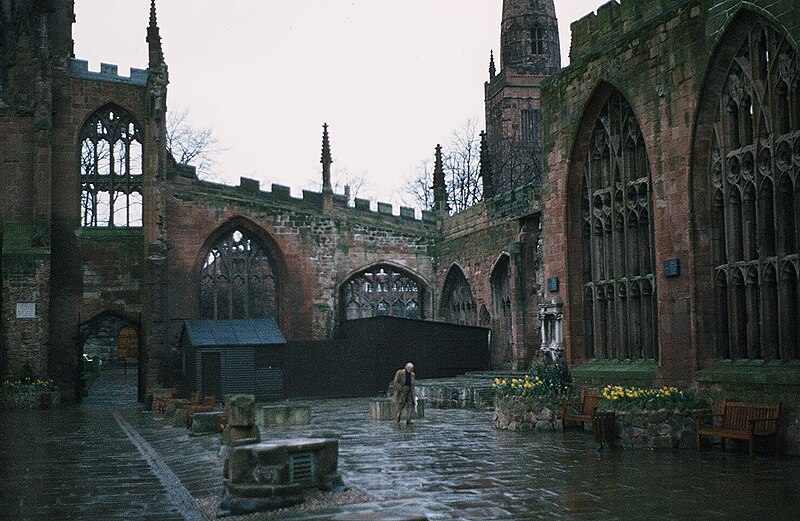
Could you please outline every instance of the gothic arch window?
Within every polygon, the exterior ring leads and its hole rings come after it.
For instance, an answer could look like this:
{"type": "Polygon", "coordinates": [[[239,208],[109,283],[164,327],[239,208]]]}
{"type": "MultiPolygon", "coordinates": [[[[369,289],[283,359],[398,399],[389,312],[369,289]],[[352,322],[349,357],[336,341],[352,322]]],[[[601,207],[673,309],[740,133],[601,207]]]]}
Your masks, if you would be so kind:
{"type": "Polygon", "coordinates": [[[273,317],[277,317],[277,290],[273,264],[264,245],[252,233],[240,228],[235,228],[223,236],[209,249],[202,266],[200,280],[200,316],[205,319],[247,319],[273,317]]]}
{"type": "Polygon", "coordinates": [[[708,93],[716,115],[711,126],[711,142],[706,185],[710,190],[711,227],[714,244],[713,272],[715,281],[716,355],[726,359],[800,359],[797,298],[798,232],[800,227],[800,65],[797,52],[784,36],[762,20],[746,21],[741,19],[722,46],[730,46],[731,59],[719,64],[724,82],[720,90],[708,93]]]}
{"type": "Polygon", "coordinates": [[[492,306],[492,328],[491,343],[493,358],[499,362],[513,362],[513,348],[514,344],[513,329],[513,307],[511,285],[511,263],[508,255],[503,255],[495,267],[491,276],[492,306]]]}
{"type": "Polygon", "coordinates": [[[391,316],[412,319],[424,319],[424,310],[423,306],[425,290],[424,285],[415,277],[404,270],[393,266],[380,264],[369,268],[350,277],[342,286],[340,298],[340,307],[343,311],[343,320],[348,320],[381,316],[391,316]]]}
{"type": "Polygon", "coordinates": [[[121,227],[142,226],[143,201],[142,196],[142,140],[140,130],[130,114],[116,106],[108,106],[94,113],[84,125],[80,134],[81,200],[81,224],[86,227],[121,227]]]}
{"type": "Polygon", "coordinates": [[[656,281],[654,273],[653,229],[651,215],[650,171],[641,130],[630,106],[619,92],[613,91],[600,112],[591,135],[582,192],[582,232],[585,334],[590,358],[657,359],[656,310],[656,281]]]}
{"type": "Polygon", "coordinates": [[[477,324],[477,308],[474,299],[471,287],[463,272],[459,267],[454,265],[449,271],[445,281],[442,297],[442,302],[440,314],[446,322],[456,324],[473,326],[477,324]]]}

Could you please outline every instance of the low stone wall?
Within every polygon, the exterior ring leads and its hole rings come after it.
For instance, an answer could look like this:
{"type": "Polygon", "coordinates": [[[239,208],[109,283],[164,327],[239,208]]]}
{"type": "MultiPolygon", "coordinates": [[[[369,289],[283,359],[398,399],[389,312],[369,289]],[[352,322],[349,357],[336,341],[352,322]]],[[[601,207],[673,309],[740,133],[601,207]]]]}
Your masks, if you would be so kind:
{"type": "Polygon", "coordinates": [[[695,447],[696,436],[695,431],[694,415],[711,411],[705,410],[686,410],[682,411],[670,410],[661,410],[653,411],[640,410],[636,411],[615,411],[616,441],[623,448],[645,448],[649,449],[666,448],[674,448],[689,449],[695,447]]]}
{"type": "Polygon", "coordinates": [[[552,431],[561,429],[561,421],[558,411],[558,405],[555,401],[529,397],[518,397],[498,396],[495,401],[495,411],[494,420],[497,428],[507,430],[529,430],[552,431]]]}
{"type": "Polygon", "coordinates": [[[48,408],[52,406],[56,406],[60,404],[61,394],[57,389],[49,391],[44,391],[40,389],[20,389],[12,391],[6,390],[0,392],[0,408],[5,410],[16,409],[29,409],[48,408]]]}
{"type": "MultiPolygon", "coordinates": [[[[666,448],[695,448],[694,415],[710,411],[709,410],[659,410],[615,411],[615,445],[624,448],[645,448],[649,449],[666,448]]],[[[498,396],[495,401],[495,410],[494,421],[497,428],[506,430],[539,431],[547,431],[560,430],[562,421],[559,416],[559,409],[557,401],[527,397],[520,397],[498,396]]],[[[591,422],[585,425],[591,430],[591,422]]]]}

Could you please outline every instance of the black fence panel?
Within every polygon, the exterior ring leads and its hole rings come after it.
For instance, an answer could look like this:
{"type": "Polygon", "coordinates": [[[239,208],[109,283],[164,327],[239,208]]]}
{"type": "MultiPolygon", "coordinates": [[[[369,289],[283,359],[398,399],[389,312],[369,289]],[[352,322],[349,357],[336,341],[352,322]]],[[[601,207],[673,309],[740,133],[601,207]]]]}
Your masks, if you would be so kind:
{"type": "Polygon", "coordinates": [[[339,337],[329,341],[307,342],[289,342],[286,346],[284,365],[286,397],[342,397],[371,396],[385,392],[395,372],[409,361],[415,363],[417,378],[438,378],[454,376],[470,371],[489,369],[488,329],[435,322],[387,317],[377,317],[343,322],[339,337]]]}

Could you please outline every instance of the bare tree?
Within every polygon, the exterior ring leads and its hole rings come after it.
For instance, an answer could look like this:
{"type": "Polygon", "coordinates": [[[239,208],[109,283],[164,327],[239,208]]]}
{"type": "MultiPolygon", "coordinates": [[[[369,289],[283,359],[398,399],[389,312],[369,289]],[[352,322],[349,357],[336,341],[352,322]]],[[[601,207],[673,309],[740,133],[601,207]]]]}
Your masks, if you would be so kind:
{"type": "Polygon", "coordinates": [[[345,166],[340,168],[334,168],[331,181],[334,193],[343,193],[348,196],[348,206],[352,203],[354,199],[364,194],[365,190],[369,190],[369,184],[366,178],[366,173],[354,174],[345,166]]]}
{"type": "Polygon", "coordinates": [[[403,187],[400,196],[402,203],[407,206],[416,207],[425,210],[431,210],[433,207],[433,192],[432,188],[433,178],[433,161],[427,159],[420,161],[415,169],[412,177],[408,179],[403,187]]]}
{"type": "MultiPolygon", "coordinates": [[[[447,190],[448,204],[452,212],[457,213],[481,201],[482,197],[482,184],[479,178],[480,162],[480,139],[476,118],[470,118],[452,132],[450,139],[443,151],[443,165],[447,190]]],[[[407,204],[429,210],[433,208],[433,191],[432,187],[433,171],[433,160],[426,159],[421,161],[414,174],[406,183],[403,189],[403,202],[407,204]]]]}
{"type": "Polygon", "coordinates": [[[198,177],[205,178],[213,177],[211,170],[216,164],[217,157],[222,150],[218,147],[219,143],[211,128],[206,127],[202,128],[195,127],[191,124],[188,107],[183,107],[169,111],[167,115],[167,126],[166,147],[168,151],[179,164],[191,164],[196,167],[198,177]]]}
{"type": "MultiPolygon", "coordinates": [[[[331,181],[332,189],[335,194],[344,194],[348,196],[348,205],[352,204],[354,199],[358,197],[365,197],[365,193],[370,190],[370,185],[365,171],[363,171],[359,174],[352,173],[347,166],[338,167],[334,166],[331,176],[331,181]]],[[[322,178],[317,174],[315,177],[306,179],[306,184],[314,186],[321,191],[322,187],[322,178]]]]}
{"type": "Polygon", "coordinates": [[[454,213],[460,212],[480,202],[482,198],[482,185],[479,178],[480,168],[480,138],[476,118],[470,118],[452,133],[450,140],[443,159],[449,206],[454,213]]]}

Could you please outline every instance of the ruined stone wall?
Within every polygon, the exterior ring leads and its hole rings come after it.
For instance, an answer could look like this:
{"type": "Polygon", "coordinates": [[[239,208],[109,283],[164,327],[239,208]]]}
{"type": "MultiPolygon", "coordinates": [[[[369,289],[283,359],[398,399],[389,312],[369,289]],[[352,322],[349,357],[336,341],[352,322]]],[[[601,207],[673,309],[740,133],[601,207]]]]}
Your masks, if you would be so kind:
{"type": "Polygon", "coordinates": [[[534,188],[530,185],[489,200],[443,220],[441,228],[441,239],[436,248],[436,268],[439,291],[435,298],[438,307],[442,306],[442,286],[450,269],[454,265],[461,269],[470,285],[476,305],[479,326],[495,328],[499,326],[493,304],[491,277],[501,255],[508,255],[511,261],[512,281],[512,302],[513,356],[510,360],[502,347],[492,342],[491,360],[493,367],[511,366],[523,369],[537,356],[539,344],[539,330],[538,309],[541,278],[538,246],[540,217],[534,188]]]}
{"type": "Polygon", "coordinates": [[[142,310],[142,293],[144,270],[142,230],[138,228],[124,229],[84,228],[81,235],[81,246],[83,262],[83,300],[81,308],[81,324],[106,311],[110,311],[129,318],[136,318],[142,310]]]}
{"type": "Polygon", "coordinates": [[[241,227],[259,237],[267,248],[276,274],[278,291],[278,324],[288,340],[315,340],[329,338],[334,332],[341,315],[338,302],[340,286],[352,274],[376,264],[387,262],[404,268],[428,285],[426,301],[422,303],[425,317],[433,316],[432,295],[436,287],[432,255],[435,227],[432,221],[418,221],[406,210],[403,216],[391,215],[391,208],[381,204],[379,213],[369,210],[365,200],[358,202],[358,208],[345,207],[339,198],[329,213],[323,212],[321,194],[305,191],[302,199],[291,197],[288,188],[273,184],[271,191],[261,191],[256,181],[244,180],[241,187],[229,187],[184,179],[170,183],[168,198],[168,223],[169,249],[166,262],[167,300],[164,307],[169,317],[168,334],[162,350],[177,346],[183,320],[198,318],[200,271],[209,249],[220,236],[241,227]]]}
{"type": "MultiPolygon", "coordinates": [[[[712,283],[702,266],[696,266],[697,256],[710,241],[710,230],[694,226],[702,209],[692,205],[692,177],[708,175],[693,162],[695,129],[701,95],[713,57],[728,23],[744,8],[782,27],[791,35],[800,35],[800,11],[793,0],[756,0],[750,3],[736,0],[623,0],[621,5],[613,1],[572,24],[571,65],[544,85],[545,135],[549,166],[545,180],[543,246],[545,277],[557,277],[562,281],[560,295],[565,301],[565,335],[568,357],[573,362],[586,361],[582,299],[580,212],[581,167],[595,119],[609,92],[617,89],[631,105],[643,133],[651,177],[658,304],[659,377],[663,382],[690,383],[697,369],[713,360],[713,349],[706,334],[714,324],[704,320],[701,310],[711,302],[697,299],[699,285],[712,283]],[[664,278],[662,267],[666,259],[680,260],[680,276],[664,278]]],[[[548,292],[547,300],[557,295],[548,292]]]]}

